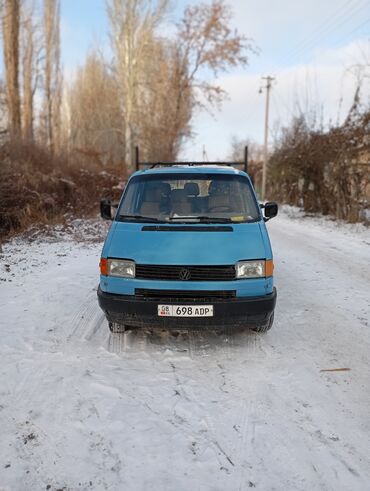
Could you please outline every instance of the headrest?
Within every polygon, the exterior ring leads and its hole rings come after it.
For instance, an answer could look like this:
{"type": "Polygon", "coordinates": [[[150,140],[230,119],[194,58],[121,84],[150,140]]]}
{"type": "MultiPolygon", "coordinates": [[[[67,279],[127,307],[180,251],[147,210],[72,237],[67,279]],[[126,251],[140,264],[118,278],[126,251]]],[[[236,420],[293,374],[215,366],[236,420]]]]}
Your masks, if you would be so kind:
{"type": "Polygon", "coordinates": [[[189,182],[185,184],[184,189],[185,192],[187,196],[198,196],[200,193],[199,187],[198,183],[193,182],[189,182]]]}
{"type": "Polygon", "coordinates": [[[145,201],[159,201],[162,199],[160,198],[165,198],[169,196],[171,189],[170,184],[168,183],[158,182],[160,183],[154,182],[156,183],[150,183],[147,187],[145,193],[145,201]]]}
{"type": "Polygon", "coordinates": [[[209,186],[208,193],[210,195],[222,195],[229,194],[229,183],[219,180],[212,180],[209,186]]]}

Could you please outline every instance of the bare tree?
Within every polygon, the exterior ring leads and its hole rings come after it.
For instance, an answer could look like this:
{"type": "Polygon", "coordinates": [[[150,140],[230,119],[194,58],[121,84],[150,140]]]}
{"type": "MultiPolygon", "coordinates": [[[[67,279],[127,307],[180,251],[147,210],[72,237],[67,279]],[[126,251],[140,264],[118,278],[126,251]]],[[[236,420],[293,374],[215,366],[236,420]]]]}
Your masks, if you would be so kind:
{"type": "Polygon", "coordinates": [[[120,93],[120,103],[123,121],[123,128],[125,139],[125,164],[130,169],[133,162],[134,135],[137,130],[137,123],[135,115],[141,89],[143,66],[146,51],[150,46],[156,29],[162,21],[167,9],[169,0],[157,0],[151,3],[144,0],[105,0],[111,29],[110,37],[115,59],[115,72],[120,93]]]}
{"type": "MultiPolygon", "coordinates": [[[[195,110],[219,106],[227,95],[219,85],[209,81],[209,71],[216,78],[218,74],[237,66],[245,66],[248,61],[247,54],[255,49],[252,41],[231,28],[232,12],[229,6],[222,0],[215,0],[210,4],[199,4],[185,8],[184,16],[178,26],[176,43],[174,56],[176,68],[174,75],[177,87],[170,131],[177,135],[182,133],[184,114],[187,114],[189,101],[191,101],[191,116],[195,110]]],[[[186,131],[190,135],[190,126],[186,131]]]]}
{"type": "Polygon", "coordinates": [[[248,154],[250,162],[258,162],[262,163],[263,159],[263,147],[251,138],[246,138],[242,139],[235,136],[233,136],[231,142],[231,150],[230,154],[229,159],[236,162],[244,162],[244,157],[245,147],[248,146],[248,154]]]}
{"type": "Polygon", "coordinates": [[[145,84],[146,90],[141,93],[139,108],[139,130],[142,152],[147,160],[175,160],[185,139],[191,136],[190,123],[193,113],[193,93],[191,88],[183,88],[181,82],[181,69],[176,44],[168,40],[158,39],[153,41],[151,48],[145,63],[145,84]],[[177,102],[181,97],[181,104],[178,108],[177,102]]]}
{"type": "Polygon", "coordinates": [[[248,174],[252,177],[254,184],[256,188],[260,189],[262,182],[263,149],[263,146],[259,144],[255,141],[253,139],[247,138],[242,139],[234,136],[231,141],[231,149],[230,154],[228,159],[232,161],[240,163],[244,162],[244,158],[245,147],[248,146],[248,174]]]}
{"type": "Polygon", "coordinates": [[[34,97],[37,86],[38,78],[38,65],[40,50],[40,45],[38,37],[38,27],[35,21],[35,2],[32,0],[22,13],[23,15],[21,30],[21,50],[23,93],[23,104],[22,119],[23,137],[25,140],[32,141],[34,136],[34,130],[33,126],[34,116],[34,97]]]}
{"type": "Polygon", "coordinates": [[[358,87],[355,92],[353,104],[346,119],[342,124],[325,129],[315,127],[312,119],[304,114],[295,117],[289,126],[283,130],[270,159],[270,194],[283,202],[304,207],[304,211],[334,215],[337,218],[352,221],[366,220],[366,209],[368,205],[368,197],[370,141],[370,106],[360,107],[358,87]]]}
{"type": "Polygon", "coordinates": [[[1,79],[0,81],[0,144],[3,143],[8,133],[8,121],[7,112],[8,114],[7,107],[7,102],[6,89],[5,85],[1,79]]]}
{"type": "Polygon", "coordinates": [[[3,39],[4,61],[6,76],[6,82],[7,102],[9,123],[8,125],[11,138],[17,138],[21,132],[21,116],[20,99],[19,76],[19,43],[20,21],[20,0],[5,0],[3,10],[3,39]]]}
{"type": "Polygon", "coordinates": [[[45,102],[45,122],[47,143],[52,152],[54,151],[60,125],[60,108],[62,84],[61,80],[60,59],[60,4],[59,0],[44,0],[43,24],[45,55],[44,78],[45,102]]]}
{"type": "Polygon", "coordinates": [[[130,166],[133,161],[133,144],[140,139],[140,147],[145,140],[145,150],[152,159],[155,155],[174,159],[178,154],[181,144],[191,133],[190,121],[195,109],[220,104],[225,95],[221,87],[209,82],[207,76],[210,70],[215,76],[219,73],[247,63],[247,53],[254,48],[251,41],[230,28],[232,13],[223,0],[215,0],[210,4],[202,4],[186,8],[182,21],[178,25],[176,40],[170,40],[157,35],[157,29],[163,19],[168,6],[168,0],[157,0],[149,3],[144,0],[106,0],[111,29],[111,42],[115,56],[113,67],[120,93],[120,104],[122,115],[126,165],[130,166]]]}
{"type": "Polygon", "coordinates": [[[248,61],[247,52],[256,51],[252,40],[231,29],[232,12],[229,6],[222,0],[213,0],[211,4],[205,3],[187,7],[181,21],[178,25],[177,44],[179,57],[181,61],[181,68],[182,84],[184,88],[190,87],[197,92],[196,104],[203,106],[202,99],[212,105],[221,103],[226,94],[222,88],[205,77],[205,69],[216,77],[220,73],[238,66],[245,66],[248,61]]]}
{"type": "Polygon", "coordinates": [[[119,93],[115,78],[111,74],[102,57],[97,51],[90,51],[85,64],[77,71],[76,76],[69,88],[67,97],[68,109],[65,116],[70,120],[64,123],[64,127],[69,126],[68,137],[68,142],[71,150],[80,154],[87,154],[92,152],[104,162],[108,161],[121,162],[124,157],[123,153],[124,137],[121,122],[121,116],[118,103],[119,93]]]}

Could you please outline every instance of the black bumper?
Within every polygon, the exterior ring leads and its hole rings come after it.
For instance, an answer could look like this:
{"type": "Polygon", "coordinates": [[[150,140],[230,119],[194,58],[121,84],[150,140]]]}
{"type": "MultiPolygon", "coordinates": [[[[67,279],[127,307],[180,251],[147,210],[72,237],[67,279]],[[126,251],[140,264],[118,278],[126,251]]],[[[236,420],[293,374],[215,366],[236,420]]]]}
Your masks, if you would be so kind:
{"type": "Polygon", "coordinates": [[[183,299],[139,298],[134,296],[113,294],[104,292],[99,287],[97,293],[100,307],[104,311],[109,322],[115,322],[135,327],[186,329],[206,329],[232,327],[252,327],[265,324],[270,318],[274,311],[277,295],[275,287],[272,294],[256,297],[242,297],[223,300],[218,300],[190,298],[183,299]],[[214,305],[214,317],[183,317],[158,317],[158,304],[175,305],[214,305]]]}

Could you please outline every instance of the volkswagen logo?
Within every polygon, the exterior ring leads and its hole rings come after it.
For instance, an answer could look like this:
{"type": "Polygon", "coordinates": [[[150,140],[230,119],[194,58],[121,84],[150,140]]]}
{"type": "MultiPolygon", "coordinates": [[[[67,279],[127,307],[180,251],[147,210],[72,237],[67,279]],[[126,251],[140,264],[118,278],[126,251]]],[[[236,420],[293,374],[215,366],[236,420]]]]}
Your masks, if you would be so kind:
{"type": "Polygon", "coordinates": [[[180,270],[179,275],[179,279],[183,281],[187,281],[190,280],[191,276],[191,274],[189,270],[185,268],[184,268],[180,270]]]}

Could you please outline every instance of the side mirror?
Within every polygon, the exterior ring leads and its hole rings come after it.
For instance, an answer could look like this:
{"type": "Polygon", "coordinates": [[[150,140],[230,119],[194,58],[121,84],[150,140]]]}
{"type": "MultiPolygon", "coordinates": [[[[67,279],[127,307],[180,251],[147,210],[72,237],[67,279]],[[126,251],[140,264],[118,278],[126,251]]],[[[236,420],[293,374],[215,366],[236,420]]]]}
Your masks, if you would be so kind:
{"type": "Polygon", "coordinates": [[[263,206],[264,210],[265,221],[266,221],[278,215],[278,207],[277,203],[273,202],[268,202],[263,206]]]}
{"type": "Polygon", "coordinates": [[[107,220],[111,220],[113,219],[111,211],[111,207],[112,205],[110,200],[105,198],[100,200],[100,213],[102,218],[107,220]]]}

